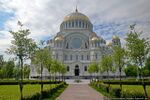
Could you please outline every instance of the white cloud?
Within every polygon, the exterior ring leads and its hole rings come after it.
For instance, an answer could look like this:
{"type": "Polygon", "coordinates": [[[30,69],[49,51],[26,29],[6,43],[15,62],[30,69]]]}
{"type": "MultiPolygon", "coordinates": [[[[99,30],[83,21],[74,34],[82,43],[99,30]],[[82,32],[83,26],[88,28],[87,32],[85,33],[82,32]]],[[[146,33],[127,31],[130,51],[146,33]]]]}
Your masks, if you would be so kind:
{"type": "MultiPolygon", "coordinates": [[[[8,47],[9,47],[11,38],[6,31],[11,30],[17,29],[17,21],[19,20],[23,22],[26,27],[30,29],[32,34],[30,36],[34,38],[37,41],[43,38],[44,37],[49,37],[55,35],[59,30],[59,26],[63,20],[64,16],[74,11],[75,10],[76,2],[72,0],[4,0],[0,1],[0,11],[9,12],[14,13],[14,16],[11,18],[5,23],[4,30],[0,30],[1,34],[2,33],[6,35],[0,35],[0,38],[3,37],[7,37],[9,38],[0,39],[0,44],[1,51],[5,50],[7,46],[8,47]]],[[[122,25],[113,27],[118,31],[119,30],[127,31],[127,24],[132,24],[132,22],[141,21],[145,22],[150,21],[150,15],[149,11],[150,7],[150,0],[78,0],[78,7],[79,11],[83,13],[89,17],[94,25],[104,24],[113,22],[114,23],[121,23],[122,25]]],[[[150,28],[150,24],[140,23],[139,27],[145,32],[144,36],[147,36],[148,32],[150,31],[149,26],[150,28]]],[[[98,29],[97,31],[103,32],[107,31],[111,33],[113,32],[113,30],[109,30],[110,25],[108,28],[98,29]]]]}

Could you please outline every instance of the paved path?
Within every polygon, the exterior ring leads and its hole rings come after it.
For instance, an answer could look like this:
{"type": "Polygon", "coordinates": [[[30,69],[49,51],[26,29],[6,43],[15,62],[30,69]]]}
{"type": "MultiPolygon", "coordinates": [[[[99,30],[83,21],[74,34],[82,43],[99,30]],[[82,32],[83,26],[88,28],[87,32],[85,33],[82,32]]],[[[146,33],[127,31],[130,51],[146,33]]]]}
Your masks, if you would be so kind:
{"type": "Polygon", "coordinates": [[[67,88],[56,100],[104,100],[103,94],[102,96],[99,92],[98,92],[89,86],[87,85],[89,84],[69,84],[69,86],[67,88]]]}

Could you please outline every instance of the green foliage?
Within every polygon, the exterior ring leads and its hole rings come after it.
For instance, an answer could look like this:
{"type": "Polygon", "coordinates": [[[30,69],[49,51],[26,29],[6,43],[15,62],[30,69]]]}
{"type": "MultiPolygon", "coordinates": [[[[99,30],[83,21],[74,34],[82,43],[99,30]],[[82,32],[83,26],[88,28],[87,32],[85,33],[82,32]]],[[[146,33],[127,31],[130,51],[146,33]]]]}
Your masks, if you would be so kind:
{"type": "MultiPolygon", "coordinates": [[[[144,64],[147,58],[147,56],[150,50],[150,45],[149,40],[141,37],[142,32],[139,32],[139,33],[135,31],[135,25],[136,24],[130,26],[130,33],[127,34],[126,42],[127,52],[128,58],[132,61],[129,61],[133,63],[138,67],[143,68],[143,64],[144,64]]],[[[139,77],[139,74],[142,75],[140,70],[137,70],[137,74],[139,77]]]]}
{"type": "MultiPolygon", "coordinates": [[[[18,100],[20,99],[19,96],[20,98],[19,93],[19,89],[18,85],[0,85],[0,95],[1,93],[0,98],[3,100],[18,100]]],[[[23,94],[24,96],[24,100],[38,100],[40,95],[40,85],[38,84],[33,84],[35,85],[29,84],[25,85],[24,86],[23,94]],[[38,99],[35,99],[36,98],[38,99]]],[[[64,84],[66,83],[62,83],[58,84],[51,84],[51,87],[49,84],[45,84],[43,88],[44,91],[43,94],[45,98],[47,94],[50,94],[50,91],[54,96],[55,92],[56,94],[58,90],[67,85],[64,84]]]]}
{"type": "Polygon", "coordinates": [[[13,70],[15,66],[14,61],[7,61],[9,62],[5,62],[5,63],[2,69],[1,69],[3,72],[3,77],[6,78],[12,78],[13,76],[13,70]]]}
{"type": "Polygon", "coordinates": [[[97,63],[95,62],[94,62],[90,64],[88,68],[88,72],[92,74],[93,73],[98,73],[99,72],[99,68],[97,63]]]}
{"type": "Polygon", "coordinates": [[[112,71],[113,67],[112,68],[113,64],[112,57],[111,55],[107,55],[103,57],[100,62],[100,66],[102,70],[102,71],[106,71],[107,73],[108,78],[109,76],[109,71],[112,71]]]}
{"type": "Polygon", "coordinates": [[[130,65],[126,67],[124,71],[125,71],[126,76],[136,76],[137,74],[137,67],[132,65],[130,65]]]}
{"type": "Polygon", "coordinates": [[[142,74],[144,77],[149,76],[150,76],[150,71],[147,69],[142,69],[142,74]]]}
{"type": "MultiPolygon", "coordinates": [[[[144,92],[142,85],[123,85],[122,90],[121,92],[121,89],[119,87],[119,83],[118,81],[118,85],[111,85],[110,87],[109,94],[107,90],[108,86],[107,83],[105,84],[101,82],[92,82],[90,85],[95,88],[95,89],[101,91],[99,92],[104,93],[102,94],[111,98],[116,98],[116,99],[121,97],[122,98],[131,98],[136,100],[138,98],[146,98],[144,92]]],[[[150,93],[150,86],[147,86],[148,96],[150,93]]]]}
{"type": "Polygon", "coordinates": [[[150,72],[150,57],[148,57],[147,61],[146,59],[145,68],[148,69],[150,72]]]}
{"type": "Polygon", "coordinates": [[[18,64],[14,67],[13,72],[13,77],[17,80],[20,78],[21,72],[19,65],[18,64]]]}
{"type": "Polygon", "coordinates": [[[118,46],[114,46],[116,47],[113,47],[113,59],[115,66],[119,68],[120,69],[122,69],[124,67],[125,61],[125,50],[122,48],[118,46]]]}
{"type": "Polygon", "coordinates": [[[29,78],[30,70],[30,65],[26,64],[25,64],[23,68],[23,72],[24,78],[29,78]]]}

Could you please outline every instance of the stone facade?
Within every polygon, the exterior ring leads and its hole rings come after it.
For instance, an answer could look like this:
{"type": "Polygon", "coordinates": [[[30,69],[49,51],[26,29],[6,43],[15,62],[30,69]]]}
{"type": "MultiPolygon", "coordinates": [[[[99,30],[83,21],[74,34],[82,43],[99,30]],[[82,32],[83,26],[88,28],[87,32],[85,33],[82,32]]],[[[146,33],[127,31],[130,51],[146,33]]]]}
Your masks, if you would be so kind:
{"type": "Polygon", "coordinates": [[[113,36],[112,42],[106,43],[106,42],[102,37],[98,36],[97,35],[93,30],[93,26],[91,22],[87,16],[81,13],[76,10],[76,11],[66,16],[60,26],[60,30],[54,38],[49,40],[47,43],[47,45],[50,49],[52,53],[53,58],[58,60],[66,65],[67,69],[67,74],[64,76],[70,77],[79,76],[83,77],[87,77],[90,76],[90,75],[87,70],[90,63],[94,61],[99,62],[103,55],[110,54],[112,53],[112,46],[117,45],[121,45],[119,37],[115,36],[113,36]]]}

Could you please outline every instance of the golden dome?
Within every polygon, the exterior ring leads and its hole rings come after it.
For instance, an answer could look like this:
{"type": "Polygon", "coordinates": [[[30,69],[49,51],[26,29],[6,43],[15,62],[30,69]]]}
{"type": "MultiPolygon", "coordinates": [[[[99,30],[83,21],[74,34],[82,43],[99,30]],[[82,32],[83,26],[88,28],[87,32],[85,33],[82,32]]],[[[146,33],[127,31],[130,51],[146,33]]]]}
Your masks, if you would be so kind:
{"type": "Polygon", "coordinates": [[[81,13],[79,13],[76,9],[76,12],[70,14],[66,16],[65,15],[64,21],[76,20],[77,19],[81,20],[90,21],[88,17],[85,15],[81,13]]]}
{"type": "Polygon", "coordinates": [[[55,37],[55,41],[61,41],[65,38],[61,35],[55,37]]]}
{"type": "Polygon", "coordinates": [[[119,39],[119,37],[115,35],[111,38],[115,39],[119,39]]]}
{"type": "Polygon", "coordinates": [[[91,38],[91,41],[97,41],[101,40],[97,37],[95,36],[91,38]]]}
{"type": "Polygon", "coordinates": [[[107,42],[106,46],[107,45],[108,46],[112,46],[112,42],[107,42]]]}

